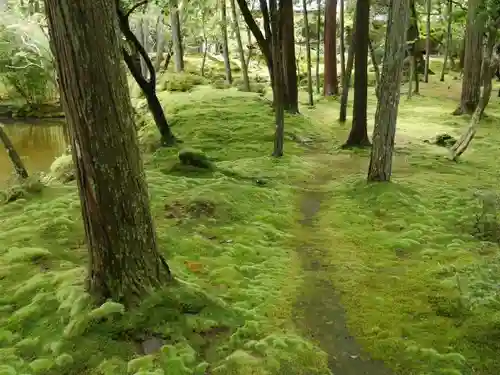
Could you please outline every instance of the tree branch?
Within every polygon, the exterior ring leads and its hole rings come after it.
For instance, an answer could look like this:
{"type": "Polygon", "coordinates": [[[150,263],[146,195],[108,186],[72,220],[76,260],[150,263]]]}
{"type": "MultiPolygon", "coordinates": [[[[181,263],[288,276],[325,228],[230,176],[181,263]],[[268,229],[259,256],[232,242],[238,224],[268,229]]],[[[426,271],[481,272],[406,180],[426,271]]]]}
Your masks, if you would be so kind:
{"type": "MultiPolygon", "coordinates": [[[[148,0],[143,0],[133,6],[132,7],[125,15],[125,16],[128,21],[129,16],[138,8],[143,5],[146,5],[148,2],[148,0]]],[[[118,1],[117,4],[118,6],[118,1]]]]}
{"type": "MultiPolygon", "coordinates": [[[[272,59],[270,47],[270,41],[265,38],[255,20],[253,17],[251,12],[247,5],[246,0],[237,0],[240,9],[243,17],[248,27],[254,36],[259,46],[267,61],[270,62],[272,59]]],[[[267,10],[267,4],[266,7],[267,10]]]]}

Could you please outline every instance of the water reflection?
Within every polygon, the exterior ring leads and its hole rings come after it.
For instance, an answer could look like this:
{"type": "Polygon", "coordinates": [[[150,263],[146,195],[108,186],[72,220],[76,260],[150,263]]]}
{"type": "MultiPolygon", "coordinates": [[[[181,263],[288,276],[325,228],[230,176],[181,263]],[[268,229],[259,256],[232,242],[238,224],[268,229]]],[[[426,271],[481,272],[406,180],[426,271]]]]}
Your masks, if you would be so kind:
{"type": "MultiPolygon", "coordinates": [[[[10,138],[15,148],[24,162],[29,174],[36,172],[48,171],[54,159],[63,153],[68,143],[65,128],[61,122],[43,122],[41,121],[34,124],[5,124],[4,130],[10,138]]],[[[5,184],[7,180],[12,176],[13,170],[11,163],[6,153],[3,149],[3,145],[0,143],[0,185],[5,184]]]]}

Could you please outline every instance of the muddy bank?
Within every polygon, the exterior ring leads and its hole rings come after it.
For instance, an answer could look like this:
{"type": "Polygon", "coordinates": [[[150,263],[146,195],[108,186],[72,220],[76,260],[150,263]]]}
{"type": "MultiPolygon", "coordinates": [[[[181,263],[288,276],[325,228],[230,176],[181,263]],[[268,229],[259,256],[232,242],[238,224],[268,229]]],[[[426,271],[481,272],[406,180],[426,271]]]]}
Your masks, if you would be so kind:
{"type": "Polygon", "coordinates": [[[9,103],[0,104],[0,120],[4,123],[11,123],[23,121],[30,122],[30,123],[35,122],[40,119],[50,120],[53,119],[64,119],[64,113],[60,104],[61,103],[51,103],[32,105],[26,104],[20,105],[9,103]]]}

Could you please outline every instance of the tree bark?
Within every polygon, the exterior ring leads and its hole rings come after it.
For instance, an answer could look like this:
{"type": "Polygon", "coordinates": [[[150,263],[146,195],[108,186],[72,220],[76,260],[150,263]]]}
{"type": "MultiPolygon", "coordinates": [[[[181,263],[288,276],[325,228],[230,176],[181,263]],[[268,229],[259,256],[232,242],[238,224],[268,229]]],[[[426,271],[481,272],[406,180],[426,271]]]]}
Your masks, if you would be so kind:
{"type": "Polygon", "coordinates": [[[299,112],[298,105],[298,93],[297,70],[295,51],[295,42],[294,33],[295,35],[294,21],[293,0],[282,0],[279,2],[280,38],[281,50],[283,55],[282,60],[282,67],[284,71],[284,107],[287,112],[294,114],[299,112]]]}
{"type": "Polygon", "coordinates": [[[442,69],[440,77],[440,81],[444,82],[445,71],[447,66],[447,62],[449,57],[451,44],[452,42],[452,20],[453,4],[453,0],[448,0],[447,15],[447,37],[445,51],[444,60],[442,69]]]}
{"type": "Polygon", "coordinates": [[[484,18],[480,14],[481,0],[469,0],[468,5],[467,25],[465,39],[465,48],[464,65],[460,105],[453,113],[454,115],[469,114],[473,113],[478,103],[480,95],[481,73],[483,45],[484,18]]]}
{"type": "Polygon", "coordinates": [[[4,125],[0,123],[0,139],[14,168],[17,177],[21,179],[25,179],[29,177],[26,169],[22,160],[17,152],[14,147],[10,139],[4,130],[4,125]]]}
{"type": "Polygon", "coordinates": [[[336,32],[337,24],[336,20],[337,0],[326,0],[325,9],[324,42],[324,84],[323,88],[324,96],[334,96],[338,95],[337,59],[336,36],[336,32]]]}
{"type": "Polygon", "coordinates": [[[457,161],[461,155],[465,152],[472,141],[479,127],[480,121],[489,102],[492,90],[492,80],[494,72],[499,63],[492,58],[497,34],[497,29],[494,25],[489,28],[489,33],[482,68],[483,73],[482,77],[484,85],[482,94],[471,118],[468,129],[463,134],[459,140],[455,143],[451,149],[451,156],[452,160],[457,161]]]}
{"type": "Polygon", "coordinates": [[[342,91],[340,105],[340,109],[339,122],[344,123],[346,122],[347,110],[348,99],[350,87],[350,83],[351,79],[354,62],[355,40],[354,36],[356,32],[353,30],[351,37],[351,42],[349,45],[347,58],[346,71],[342,86],[342,91]]]}
{"type": "Polygon", "coordinates": [[[321,31],[321,0],[317,0],[317,16],[316,33],[317,37],[316,50],[316,90],[317,94],[320,94],[320,74],[319,70],[320,62],[320,53],[321,37],[320,39],[321,31]]]}
{"type": "Polygon", "coordinates": [[[346,142],[343,146],[344,148],[359,147],[365,147],[371,145],[367,133],[367,68],[369,35],[369,24],[370,0],[358,0],[356,4],[356,9],[355,26],[356,30],[354,34],[355,42],[355,62],[354,75],[355,73],[354,90],[353,119],[350,133],[346,142]]]}
{"type": "Polygon", "coordinates": [[[340,59],[341,73],[340,77],[342,84],[344,83],[346,70],[345,61],[345,32],[344,1],[346,0],[339,0],[340,2],[340,11],[339,9],[340,15],[339,14],[340,20],[340,36],[339,40],[340,46],[340,59]]]}
{"type": "Polygon", "coordinates": [[[408,31],[408,36],[413,42],[410,49],[412,58],[413,70],[413,75],[411,76],[414,80],[415,84],[414,94],[419,95],[419,75],[418,64],[420,60],[416,57],[422,55],[417,47],[420,41],[420,34],[418,26],[418,20],[419,18],[417,13],[415,4],[415,0],[411,0],[410,5],[411,15],[410,28],[413,32],[408,31]]]}
{"type": "Polygon", "coordinates": [[[231,9],[232,13],[233,29],[235,34],[238,47],[240,61],[242,74],[243,78],[243,85],[245,91],[250,91],[250,85],[248,73],[248,68],[245,57],[242,41],[241,37],[237,11],[236,8],[235,0],[230,0],[231,9]]]}
{"type": "Polygon", "coordinates": [[[314,105],[313,93],[312,78],[312,73],[311,50],[310,41],[309,24],[308,19],[307,2],[306,0],[302,0],[303,13],[305,29],[306,48],[307,66],[308,88],[308,102],[310,106],[314,105]]]}
{"type": "Polygon", "coordinates": [[[275,119],[276,128],[275,131],[275,138],[273,154],[274,157],[280,157],[283,155],[284,147],[284,105],[283,101],[284,97],[283,86],[283,77],[284,71],[282,65],[282,61],[283,55],[280,46],[281,42],[280,33],[280,16],[276,0],[269,0],[270,22],[272,41],[271,45],[272,47],[273,74],[274,78],[273,82],[275,119]]]}
{"type": "Polygon", "coordinates": [[[171,35],[173,46],[174,63],[176,72],[180,72],[184,71],[184,55],[182,41],[182,33],[178,8],[177,0],[172,0],[170,11],[170,15],[171,35]]]}
{"type": "Polygon", "coordinates": [[[228,41],[227,23],[226,0],[220,0],[221,14],[221,31],[223,43],[223,56],[225,69],[226,83],[230,85],[232,84],[232,74],[230,61],[228,41]]]}
{"type": "Polygon", "coordinates": [[[411,100],[413,91],[412,88],[413,83],[413,79],[416,73],[416,69],[414,56],[413,53],[410,57],[410,64],[409,75],[408,86],[407,99],[410,100],[411,100]]]}
{"type": "Polygon", "coordinates": [[[158,251],[155,231],[149,206],[148,193],[138,147],[126,77],[120,63],[122,57],[121,44],[118,32],[116,0],[44,0],[50,35],[56,62],[62,97],[70,132],[73,158],[77,171],[77,179],[81,202],[81,208],[90,258],[89,266],[88,289],[100,304],[109,298],[129,306],[134,304],[153,288],[171,280],[170,270],[158,251]]]}
{"type": "Polygon", "coordinates": [[[409,17],[409,0],[392,0],[389,9],[385,47],[384,60],[380,85],[379,96],[375,118],[375,122],[372,140],[372,147],[368,175],[368,182],[386,182],[390,181],[392,169],[392,160],[400,95],[400,86],[405,56],[405,33],[409,17]]]}
{"type": "Polygon", "coordinates": [[[426,11],[426,55],[424,73],[424,83],[428,83],[429,68],[430,60],[431,30],[431,16],[432,4],[432,0],[426,0],[426,6],[427,4],[426,11]]]}

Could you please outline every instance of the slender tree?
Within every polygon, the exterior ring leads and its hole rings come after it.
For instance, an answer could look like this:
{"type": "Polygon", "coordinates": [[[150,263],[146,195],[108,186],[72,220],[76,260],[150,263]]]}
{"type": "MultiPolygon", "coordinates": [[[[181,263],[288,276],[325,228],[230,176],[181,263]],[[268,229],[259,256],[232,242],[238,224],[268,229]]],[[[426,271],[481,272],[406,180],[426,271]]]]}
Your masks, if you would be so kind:
{"type": "Polygon", "coordinates": [[[222,38],[223,54],[225,70],[226,82],[228,84],[232,84],[232,74],[230,61],[228,40],[227,25],[227,21],[226,0],[220,0],[221,19],[221,23],[220,25],[222,38]]]}
{"type": "Polygon", "coordinates": [[[430,56],[431,34],[431,18],[432,4],[432,0],[426,0],[426,53],[426,57],[424,71],[424,82],[428,83],[429,68],[430,62],[430,56]]]}
{"type": "Polygon", "coordinates": [[[343,85],[344,83],[345,75],[346,71],[345,56],[345,14],[344,8],[345,2],[345,0],[339,0],[340,2],[339,16],[340,26],[340,32],[339,43],[340,51],[341,81],[343,85]]]}
{"type": "Polygon", "coordinates": [[[310,37],[308,17],[307,2],[306,0],[302,0],[303,13],[305,29],[306,50],[307,62],[307,66],[308,88],[308,102],[310,106],[314,105],[313,93],[312,78],[312,69],[311,54],[310,37]]]}
{"type": "Polygon", "coordinates": [[[155,231],[149,206],[148,193],[138,147],[130,98],[125,73],[120,62],[122,57],[121,42],[118,33],[116,0],[44,0],[49,30],[54,52],[62,97],[70,134],[73,158],[77,171],[77,181],[80,194],[81,208],[89,253],[88,289],[99,304],[110,298],[130,306],[134,304],[152,288],[171,280],[169,268],[158,251],[155,231]]]}
{"type": "Polygon", "coordinates": [[[453,4],[453,0],[448,0],[447,7],[447,36],[445,50],[443,66],[441,71],[440,80],[440,81],[444,81],[445,71],[447,67],[448,57],[449,59],[451,45],[452,41],[452,20],[453,4]]]}
{"type": "Polygon", "coordinates": [[[353,118],[351,130],[348,138],[346,142],[343,146],[344,148],[355,147],[362,147],[369,146],[370,142],[367,133],[367,83],[368,85],[367,72],[368,49],[369,41],[369,26],[370,0],[358,0],[356,4],[355,29],[354,37],[355,41],[354,93],[353,118]]]}
{"type": "Polygon", "coordinates": [[[392,169],[392,159],[400,94],[400,86],[405,56],[405,34],[409,17],[409,0],[391,0],[388,18],[384,57],[377,108],[375,116],[375,123],[372,140],[373,143],[368,173],[368,181],[390,181],[392,169]]]}
{"type": "Polygon", "coordinates": [[[324,83],[323,90],[325,96],[336,96],[339,92],[338,88],[337,65],[337,47],[336,42],[337,36],[336,34],[337,24],[336,20],[337,16],[337,0],[326,0],[325,7],[324,41],[324,83]]]}
{"type": "Polygon", "coordinates": [[[250,85],[248,73],[248,68],[244,52],[241,36],[235,0],[230,0],[231,9],[232,13],[232,20],[233,28],[238,46],[238,49],[243,79],[243,85],[245,91],[250,91],[250,85]]]}
{"type": "Polygon", "coordinates": [[[316,35],[317,38],[316,43],[316,90],[317,94],[320,94],[320,74],[319,70],[320,64],[320,56],[321,36],[320,38],[321,32],[321,0],[317,0],[317,12],[316,35]]]}
{"type": "Polygon", "coordinates": [[[174,63],[176,72],[184,71],[184,54],[182,42],[182,32],[179,13],[177,0],[170,0],[170,14],[169,12],[171,31],[171,36],[173,48],[174,63]]]}
{"type": "Polygon", "coordinates": [[[269,0],[270,24],[272,39],[271,48],[272,46],[272,54],[274,83],[274,103],[276,127],[273,156],[280,157],[283,155],[284,147],[284,98],[283,77],[284,71],[282,66],[283,64],[283,55],[281,51],[280,24],[280,16],[277,4],[277,0],[269,0]]]}
{"type": "Polygon", "coordinates": [[[280,28],[279,33],[282,55],[282,64],[284,76],[284,102],[285,110],[290,113],[298,113],[298,90],[297,69],[295,49],[295,35],[294,19],[293,0],[279,0],[279,24],[280,28]]]}
{"type": "Polygon", "coordinates": [[[16,173],[17,177],[21,179],[25,179],[28,178],[28,173],[25,166],[15,148],[8,135],[4,130],[4,125],[0,123],[0,141],[3,145],[12,164],[16,173]]]}
{"type": "Polygon", "coordinates": [[[351,32],[349,28],[346,27],[346,33],[351,41],[349,45],[347,59],[346,69],[344,79],[343,77],[342,90],[340,108],[339,123],[346,123],[347,112],[348,96],[349,96],[350,84],[354,62],[354,49],[355,45],[354,30],[351,32]]]}

